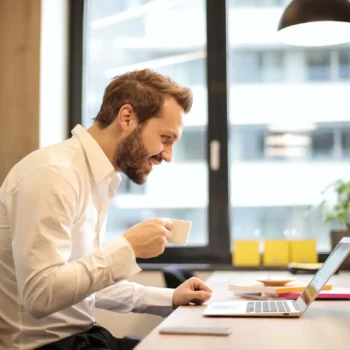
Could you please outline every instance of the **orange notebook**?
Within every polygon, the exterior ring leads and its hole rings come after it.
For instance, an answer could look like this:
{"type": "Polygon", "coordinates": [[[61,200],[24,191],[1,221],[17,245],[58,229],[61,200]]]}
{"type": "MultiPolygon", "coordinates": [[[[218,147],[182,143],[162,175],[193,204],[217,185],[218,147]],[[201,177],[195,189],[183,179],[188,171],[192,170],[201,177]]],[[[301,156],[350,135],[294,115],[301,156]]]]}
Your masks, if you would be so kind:
{"type": "MultiPolygon", "coordinates": [[[[319,293],[316,299],[326,299],[331,300],[346,299],[350,299],[350,288],[335,288],[329,291],[325,290],[324,290],[319,293]]],[[[300,296],[301,292],[290,292],[292,293],[280,294],[278,295],[281,297],[292,299],[296,299],[300,296]]]]}
{"type": "MultiPolygon", "coordinates": [[[[296,292],[302,292],[305,288],[307,284],[303,285],[299,284],[290,284],[283,286],[265,286],[262,284],[245,285],[243,284],[229,284],[228,289],[231,291],[238,293],[262,293],[268,295],[275,295],[291,293],[296,292]]],[[[332,290],[332,285],[326,284],[322,290],[332,290]]]]}

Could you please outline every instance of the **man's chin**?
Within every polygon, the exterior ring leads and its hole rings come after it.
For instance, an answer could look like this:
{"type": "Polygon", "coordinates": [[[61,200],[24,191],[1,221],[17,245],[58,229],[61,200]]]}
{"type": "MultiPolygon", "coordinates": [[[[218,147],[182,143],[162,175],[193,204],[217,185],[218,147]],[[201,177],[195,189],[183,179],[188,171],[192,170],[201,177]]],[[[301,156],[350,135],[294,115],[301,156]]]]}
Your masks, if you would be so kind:
{"type": "Polygon", "coordinates": [[[146,183],[149,173],[144,173],[142,174],[136,174],[130,175],[126,174],[128,178],[136,184],[139,185],[144,185],[142,184],[146,183]]]}
{"type": "Polygon", "coordinates": [[[138,185],[142,185],[146,183],[147,179],[146,175],[145,177],[144,177],[140,179],[136,179],[134,180],[132,179],[133,182],[138,185]]]}

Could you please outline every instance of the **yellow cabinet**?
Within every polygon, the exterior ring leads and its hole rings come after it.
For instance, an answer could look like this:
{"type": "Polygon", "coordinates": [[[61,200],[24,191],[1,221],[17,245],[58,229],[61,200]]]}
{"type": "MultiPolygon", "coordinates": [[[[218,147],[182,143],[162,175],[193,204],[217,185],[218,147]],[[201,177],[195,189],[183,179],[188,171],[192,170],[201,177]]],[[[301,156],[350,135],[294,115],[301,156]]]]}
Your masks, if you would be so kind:
{"type": "Polygon", "coordinates": [[[318,257],[316,245],[316,240],[310,239],[307,239],[303,240],[291,240],[289,241],[290,253],[290,261],[294,263],[317,263],[318,261],[318,257]]]}
{"type": "Polygon", "coordinates": [[[264,240],[263,266],[287,266],[289,262],[289,242],[286,240],[264,240]]]}
{"type": "Polygon", "coordinates": [[[232,264],[235,266],[258,266],[261,264],[260,251],[259,247],[261,243],[257,240],[235,240],[233,243],[233,249],[232,264]]]}

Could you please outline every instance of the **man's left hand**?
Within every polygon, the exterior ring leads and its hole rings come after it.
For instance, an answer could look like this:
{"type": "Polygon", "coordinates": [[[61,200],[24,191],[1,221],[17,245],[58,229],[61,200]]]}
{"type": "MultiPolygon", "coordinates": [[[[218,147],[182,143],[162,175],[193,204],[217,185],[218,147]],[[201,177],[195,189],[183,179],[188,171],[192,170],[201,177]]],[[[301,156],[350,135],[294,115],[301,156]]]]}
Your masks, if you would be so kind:
{"type": "Polygon", "coordinates": [[[173,304],[174,308],[175,308],[181,305],[186,305],[190,303],[194,303],[199,305],[210,299],[212,294],[212,290],[203,282],[199,278],[193,277],[183,282],[179,287],[175,289],[173,296],[173,304]]]}

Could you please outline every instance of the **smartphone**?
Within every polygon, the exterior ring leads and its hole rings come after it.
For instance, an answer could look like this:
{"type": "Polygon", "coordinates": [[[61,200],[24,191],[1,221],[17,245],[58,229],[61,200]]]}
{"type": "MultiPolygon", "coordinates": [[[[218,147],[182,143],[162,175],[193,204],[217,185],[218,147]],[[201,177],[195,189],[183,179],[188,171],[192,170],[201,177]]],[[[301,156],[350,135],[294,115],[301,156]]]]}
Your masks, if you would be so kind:
{"type": "Polygon", "coordinates": [[[159,333],[162,334],[172,334],[193,335],[219,335],[226,336],[230,334],[231,333],[231,329],[226,327],[164,327],[159,329],[159,333]]]}

